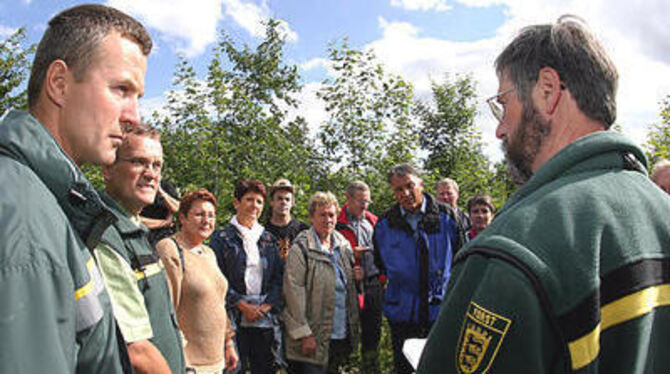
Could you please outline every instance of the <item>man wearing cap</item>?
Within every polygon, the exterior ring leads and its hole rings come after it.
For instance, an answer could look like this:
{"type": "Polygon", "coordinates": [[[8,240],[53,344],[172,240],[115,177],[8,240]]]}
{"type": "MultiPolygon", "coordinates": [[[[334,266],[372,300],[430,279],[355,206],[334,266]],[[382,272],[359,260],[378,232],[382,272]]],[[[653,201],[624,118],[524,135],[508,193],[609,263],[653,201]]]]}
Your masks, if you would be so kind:
{"type": "Polygon", "coordinates": [[[293,240],[302,230],[309,228],[305,223],[301,222],[291,215],[291,208],[295,205],[294,194],[294,188],[289,180],[281,178],[276,181],[269,189],[271,213],[270,218],[265,226],[266,230],[273,234],[278,242],[278,247],[281,258],[285,260],[287,256],[293,240]]]}

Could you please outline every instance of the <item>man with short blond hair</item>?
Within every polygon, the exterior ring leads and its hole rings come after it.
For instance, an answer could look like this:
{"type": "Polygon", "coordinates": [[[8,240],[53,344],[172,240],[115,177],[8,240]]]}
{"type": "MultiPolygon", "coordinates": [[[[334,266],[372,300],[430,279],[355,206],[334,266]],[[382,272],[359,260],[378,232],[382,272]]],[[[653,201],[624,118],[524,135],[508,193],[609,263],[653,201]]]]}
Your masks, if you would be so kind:
{"type": "Polygon", "coordinates": [[[454,179],[448,178],[444,178],[436,183],[436,200],[450,206],[456,213],[459,219],[459,225],[464,233],[466,233],[470,230],[471,222],[469,215],[465,211],[458,209],[459,189],[459,185],[454,179]]]}
{"type": "Polygon", "coordinates": [[[378,356],[378,346],[381,328],[381,309],[382,293],[379,278],[379,270],[374,262],[374,255],[373,232],[378,218],[368,210],[368,206],[372,203],[369,186],[364,181],[353,181],[348,184],[346,194],[346,202],[341,208],[337,221],[336,228],[350,243],[355,255],[355,263],[354,270],[362,273],[363,280],[360,285],[363,290],[359,302],[361,310],[360,318],[361,326],[361,346],[362,372],[371,374],[379,373],[378,356]]]}
{"type": "Polygon", "coordinates": [[[36,51],[28,86],[29,112],[9,111],[0,125],[0,205],[0,292],[2,299],[0,310],[0,373],[118,373],[129,368],[125,346],[117,338],[110,300],[90,252],[98,244],[102,232],[114,221],[114,217],[79,168],[85,164],[103,165],[115,162],[117,148],[123,140],[122,125],[139,125],[138,100],[143,94],[147,57],[153,45],[147,31],[139,22],[118,10],[100,5],[86,4],[65,10],[51,19],[36,51]]]}

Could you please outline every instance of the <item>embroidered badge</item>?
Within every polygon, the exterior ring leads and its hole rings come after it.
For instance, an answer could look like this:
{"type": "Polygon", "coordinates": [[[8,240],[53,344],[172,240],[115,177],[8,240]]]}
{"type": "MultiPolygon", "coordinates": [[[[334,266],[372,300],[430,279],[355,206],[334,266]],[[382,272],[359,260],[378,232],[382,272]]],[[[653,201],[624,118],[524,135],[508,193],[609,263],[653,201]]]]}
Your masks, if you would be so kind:
{"type": "Polygon", "coordinates": [[[478,373],[486,373],[489,369],[512,322],[511,320],[500,315],[491,312],[485,309],[471,301],[463,322],[459,339],[457,351],[456,364],[458,372],[467,374],[478,373]]]}

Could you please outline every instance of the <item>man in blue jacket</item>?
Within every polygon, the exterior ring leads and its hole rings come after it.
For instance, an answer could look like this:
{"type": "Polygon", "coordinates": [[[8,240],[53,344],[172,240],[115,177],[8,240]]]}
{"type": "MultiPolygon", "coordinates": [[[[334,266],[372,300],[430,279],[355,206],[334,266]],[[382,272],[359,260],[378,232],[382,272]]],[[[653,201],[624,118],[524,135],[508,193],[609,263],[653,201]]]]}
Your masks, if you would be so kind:
{"type": "Polygon", "coordinates": [[[387,283],[383,305],[383,311],[391,327],[394,361],[397,373],[401,374],[414,372],[402,353],[402,345],[407,338],[426,337],[431,326],[437,317],[449,277],[452,254],[463,242],[457,216],[451,208],[423,192],[424,185],[419,173],[409,164],[399,164],[391,169],[388,180],[394,195],[398,203],[383,214],[375,229],[374,236],[376,261],[381,274],[387,278],[387,283]]]}

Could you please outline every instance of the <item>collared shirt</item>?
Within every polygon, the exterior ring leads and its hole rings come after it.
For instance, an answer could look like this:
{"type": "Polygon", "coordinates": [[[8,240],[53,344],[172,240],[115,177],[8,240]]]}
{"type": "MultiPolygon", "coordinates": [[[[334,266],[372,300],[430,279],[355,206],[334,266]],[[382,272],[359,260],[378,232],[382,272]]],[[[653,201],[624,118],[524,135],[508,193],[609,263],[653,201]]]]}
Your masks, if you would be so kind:
{"type": "MultiPolygon", "coordinates": [[[[141,292],[137,283],[137,275],[128,262],[108,245],[101,243],[94,249],[94,256],[103,275],[104,282],[112,301],[113,311],[123,338],[128,343],[151,339],[153,334],[150,318],[141,292]]],[[[141,222],[138,216],[130,215],[128,220],[137,227],[141,228],[141,222]]],[[[162,267],[162,262],[158,264],[162,267]]]]}
{"type": "Polygon", "coordinates": [[[346,275],[339,261],[340,255],[340,249],[336,244],[333,236],[331,236],[331,244],[333,247],[331,251],[321,245],[321,240],[315,230],[312,228],[312,234],[314,235],[318,249],[327,254],[335,271],[335,294],[334,303],[333,322],[331,334],[331,339],[345,339],[346,337],[347,314],[346,305],[346,297],[347,293],[346,284],[347,284],[346,275]]]}
{"type": "Polygon", "coordinates": [[[112,302],[113,312],[124,340],[129,343],[150,339],[154,336],[149,315],[145,305],[144,298],[137,284],[137,276],[127,261],[119,254],[107,245],[101,243],[94,249],[94,255],[101,271],[104,275],[103,280],[112,302]]]}
{"type": "Polygon", "coordinates": [[[347,208],[347,218],[349,222],[350,227],[354,233],[357,242],[359,246],[366,246],[372,248],[373,244],[373,231],[374,229],[371,223],[363,216],[359,219],[350,214],[347,208]]]}
{"type": "Polygon", "coordinates": [[[400,206],[401,213],[405,220],[411,227],[414,233],[417,233],[418,224],[425,213],[426,209],[426,199],[424,195],[421,205],[420,209],[415,213],[411,213],[407,211],[400,206]]]}

